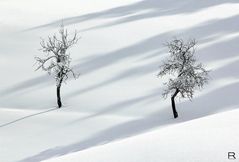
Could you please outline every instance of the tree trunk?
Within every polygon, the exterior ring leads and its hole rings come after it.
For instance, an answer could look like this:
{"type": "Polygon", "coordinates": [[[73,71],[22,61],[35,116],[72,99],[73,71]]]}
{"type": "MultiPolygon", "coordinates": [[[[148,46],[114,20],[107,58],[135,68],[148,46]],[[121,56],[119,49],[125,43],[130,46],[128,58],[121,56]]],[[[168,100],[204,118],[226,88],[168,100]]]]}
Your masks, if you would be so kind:
{"type": "MultiPolygon", "coordinates": [[[[61,86],[63,79],[62,72],[63,74],[63,69],[62,67],[60,71],[57,75],[58,79],[59,79],[59,83],[57,85],[57,100],[58,108],[61,108],[62,107],[61,96],[60,89],[61,91],[61,86]]],[[[58,56],[57,63],[60,63],[60,60],[58,56]]]]}
{"type": "Polygon", "coordinates": [[[179,91],[177,88],[175,92],[172,96],[171,99],[172,107],[174,118],[177,118],[178,116],[178,115],[175,104],[175,98],[179,92],[179,91]]]}
{"type": "Polygon", "coordinates": [[[62,107],[61,98],[60,91],[61,85],[58,85],[57,88],[57,100],[58,108],[61,108],[62,107]]]}

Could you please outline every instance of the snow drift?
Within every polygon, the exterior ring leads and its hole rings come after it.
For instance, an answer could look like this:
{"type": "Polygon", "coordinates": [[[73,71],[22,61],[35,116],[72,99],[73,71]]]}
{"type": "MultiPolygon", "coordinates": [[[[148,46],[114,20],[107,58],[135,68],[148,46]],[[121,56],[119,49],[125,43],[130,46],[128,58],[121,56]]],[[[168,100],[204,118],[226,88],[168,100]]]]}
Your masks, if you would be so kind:
{"type": "MultiPolygon", "coordinates": [[[[149,161],[167,161],[191,159],[197,159],[194,161],[214,161],[210,155],[205,159],[204,151],[209,151],[213,147],[215,155],[226,156],[227,152],[233,150],[239,150],[239,146],[219,142],[225,140],[224,133],[228,131],[226,138],[234,139],[238,132],[226,129],[231,125],[236,126],[238,122],[233,112],[237,115],[238,102],[239,76],[237,70],[239,66],[238,46],[239,40],[238,24],[239,16],[239,3],[235,0],[220,0],[202,1],[184,0],[180,1],[172,0],[132,0],[104,1],[98,2],[91,0],[52,1],[11,0],[0,2],[1,25],[0,30],[0,67],[1,71],[0,94],[0,161],[7,162],[20,161],[24,162],[49,160],[53,158],[67,160],[67,154],[77,154],[75,161],[96,161],[101,160],[98,155],[106,151],[110,153],[109,161],[137,161],[136,152],[145,159],[149,156],[149,161]],[[163,80],[157,78],[158,66],[167,54],[167,50],[163,44],[174,37],[187,38],[194,38],[199,42],[196,53],[199,61],[204,63],[211,72],[211,80],[209,85],[202,91],[196,94],[193,102],[185,100],[177,101],[180,120],[173,120],[169,99],[165,101],[161,96],[163,85],[163,80]],[[60,109],[56,108],[56,96],[54,80],[43,72],[35,72],[34,57],[42,55],[39,49],[40,38],[56,33],[62,20],[70,32],[77,29],[81,37],[77,46],[71,49],[72,64],[75,71],[81,74],[78,80],[71,79],[68,83],[62,86],[62,99],[64,107],[60,109]],[[205,129],[210,130],[212,127],[220,132],[215,135],[202,133],[205,129]],[[191,147],[191,155],[185,157],[181,153],[191,147]],[[149,151],[141,147],[146,144],[147,140],[153,149],[149,151]],[[212,140],[212,146],[206,144],[217,135],[217,140],[212,140]],[[192,138],[187,139],[186,131],[192,134],[192,138]],[[111,144],[90,149],[95,146],[114,142],[111,144]],[[166,153],[173,150],[173,154],[166,158],[166,153]],[[159,140],[161,132],[165,141],[159,140]],[[194,156],[198,151],[204,155],[194,156]],[[158,148],[163,153],[157,155],[158,148]],[[199,143],[192,142],[195,138],[199,143]],[[120,155],[122,148],[126,149],[120,155]],[[200,130],[196,128],[206,126],[200,130]],[[204,146],[205,150],[199,149],[204,146]],[[232,121],[230,115],[234,116],[232,121]],[[225,122],[229,124],[224,127],[225,122]],[[221,122],[216,124],[216,120],[221,122]],[[181,144],[186,146],[181,148],[181,144]],[[178,141],[173,145],[174,141],[178,141]]],[[[103,157],[102,161],[108,161],[103,157]]]]}

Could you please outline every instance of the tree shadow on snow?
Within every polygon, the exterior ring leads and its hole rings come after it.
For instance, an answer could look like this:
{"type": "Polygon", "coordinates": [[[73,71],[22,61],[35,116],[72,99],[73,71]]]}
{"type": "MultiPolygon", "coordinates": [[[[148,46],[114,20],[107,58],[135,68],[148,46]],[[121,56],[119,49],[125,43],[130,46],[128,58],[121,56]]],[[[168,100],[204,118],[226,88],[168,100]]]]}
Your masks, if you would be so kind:
{"type": "MultiPolygon", "coordinates": [[[[156,58],[157,57],[167,52],[162,45],[168,39],[173,37],[173,33],[170,32],[157,35],[153,37],[138,43],[132,46],[108,53],[103,55],[101,54],[89,60],[80,63],[74,66],[77,71],[81,71],[84,76],[102,68],[109,66],[129,58],[139,58],[144,57],[144,59],[148,59],[145,57],[155,57],[156,61],[152,61],[146,65],[140,65],[136,67],[130,68],[116,75],[109,79],[95,84],[86,88],[77,90],[67,95],[67,98],[73,97],[93,90],[99,88],[112,84],[131,77],[140,77],[151,73],[153,78],[157,73],[161,61],[156,58]],[[161,46],[160,48],[159,42],[161,42],[161,46]]],[[[200,38],[198,45],[205,43],[208,43],[219,38],[215,35],[219,33],[229,34],[233,34],[239,30],[237,23],[239,20],[239,16],[234,16],[229,18],[206,23],[189,29],[178,31],[181,36],[200,38]]],[[[212,44],[202,49],[197,49],[196,54],[202,62],[217,61],[226,58],[230,58],[234,57],[238,55],[238,44],[239,36],[234,38],[233,38],[212,44]]]]}
{"type": "MultiPolygon", "coordinates": [[[[74,65],[73,69],[84,76],[92,73],[98,70],[123,61],[126,59],[134,58],[135,59],[152,59],[152,57],[157,57],[167,52],[163,47],[163,43],[170,39],[174,36],[195,38],[199,41],[198,46],[202,43],[210,43],[210,42],[218,39],[217,34],[230,34],[237,33],[239,27],[237,23],[239,20],[239,15],[236,15],[229,18],[221,19],[207,22],[200,25],[195,26],[191,28],[183,30],[178,30],[157,35],[129,46],[112,52],[106,53],[101,53],[97,54],[89,59],[86,60],[82,59],[77,61],[81,62],[75,65],[74,65]]],[[[225,40],[221,42],[212,44],[207,47],[200,50],[197,50],[197,54],[202,61],[215,61],[227,57],[232,57],[238,55],[237,50],[239,36],[234,38],[229,40],[225,40]]],[[[100,87],[111,84],[130,77],[137,77],[156,72],[162,60],[156,60],[146,65],[131,68],[109,79],[86,88],[77,90],[67,96],[72,97],[77,94],[81,94],[100,87]]],[[[35,78],[19,83],[8,88],[4,89],[0,92],[0,98],[18,92],[32,91],[34,87],[39,86],[45,86],[53,84],[52,78],[46,75],[39,77],[35,78]]],[[[227,1],[215,1],[209,2],[213,4],[225,2],[227,1]]],[[[81,84],[80,77],[79,79],[79,84],[81,84]]],[[[232,2],[237,2],[235,1],[229,1],[232,2]]]]}
{"type": "MultiPolygon", "coordinates": [[[[60,146],[55,148],[51,148],[23,160],[20,162],[35,162],[45,160],[53,157],[60,156],[70,153],[80,151],[98,145],[110,142],[128,137],[171,124],[189,121],[217,113],[223,111],[237,108],[239,106],[238,95],[239,83],[237,82],[232,84],[220,87],[206,94],[193,99],[193,102],[184,102],[177,104],[179,115],[179,119],[173,120],[171,116],[171,107],[166,107],[158,112],[139,119],[133,120],[116,125],[110,128],[97,133],[85,140],[77,143],[65,146],[60,146]]],[[[238,32],[238,25],[239,15],[228,18],[209,22],[184,30],[178,30],[173,32],[160,34],[153,37],[130,46],[119,50],[104,54],[100,54],[90,59],[75,65],[76,70],[86,75],[124,60],[128,58],[153,57],[162,54],[161,48],[161,44],[175,35],[185,35],[190,37],[199,38],[200,43],[206,43],[217,39],[217,34],[232,34],[238,32]],[[155,51],[154,55],[147,53],[155,51]],[[213,38],[209,39],[211,35],[213,38]]],[[[204,2],[204,1],[195,3],[194,0],[177,1],[167,0],[144,0],[131,5],[119,7],[104,11],[71,18],[64,19],[65,26],[94,19],[117,17],[121,19],[104,26],[110,26],[122,23],[130,22],[138,20],[165,15],[182,14],[186,14],[224,3],[238,3],[238,0],[215,0],[204,2]],[[130,15],[141,11],[148,11],[139,15],[130,15]]],[[[238,55],[238,37],[213,44],[198,51],[201,59],[205,61],[215,61],[223,59],[227,56],[229,58],[238,55]]],[[[77,90],[67,96],[70,98],[82,93],[90,91],[100,87],[108,85],[129,77],[138,77],[158,70],[158,64],[156,61],[146,69],[146,66],[139,66],[125,71],[118,75],[114,76],[110,79],[86,88],[82,90],[77,90]]],[[[119,109],[126,109],[129,105],[133,106],[140,101],[145,100],[149,103],[158,101],[160,98],[157,92],[149,95],[114,104],[104,108],[100,111],[81,120],[85,120],[109,113],[114,113],[119,109]]],[[[232,77],[238,77],[237,71],[231,71],[233,66],[237,67],[237,62],[234,64],[228,65],[212,72],[213,78],[218,79],[232,77]]],[[[29,88],[48,81],[45,79],[39,81],[25,86],[29,88]]],[[[58,26],[61,21],[57,21],[37,28],[52,26],[58,26]]],[[[10,90],[9,93],[15,92],[10,90]]],[[[20,87],[19,91],[23,90],[20,87]]]]}
{"type": "Polygon", "coordinates": [[[48,110],[47,110],[36,113],[22,117],[20,118],[7,123],[0,125],[0,128],[11,125],[18,122],[23,120],[26,119],[37,116],[43,114],[53,111],[57,110],[59,108],[53,108],[48,110]]]}
{"type": "Polygon", "coordinates": [[[171,113],[171,107],[167,107],[158,112],[142,118],[125,122],[104,130],[95,134],[87,139],[74,144],[69,145],[65,146],[61,146],[46,150],[38,154],[28,158],[22,160],[19,162],[36,162],[48,159],[54,157],[61,156],[70,153],[76,152],[95,146],[100,145],[132,136],[146,132],[160,127],[167,126],[171,124],[181,123],[200,118],[220,112],[237,108],[239,105],[238,97],[236,95],[239,88],[239,82],[234,83],[217,89],[204,95],[198,97],[193,100],[193,102],[183,102],[178,104],[177,107],[179,114],[179,118],[174,120],[170,117],[171,113]],[[225,95],[230,97],[226,98],[225,99],[225,95]]]}
{"type": "Polygon", "coordinates": [[[141,0],[141,1],[128,5],[116,7],[114,8],[98,12],[83,15],[72,17],[67,18],[47,24],[35,27],[27,30],[35,30],[40,28],[53,27],[57,27],[64,21],[64,25],[69,25],[97,19],[108,18],[118,18],[119,20],[114,21],[110,23],[98,26],[92,28],[100,28],[117,25],[144,19],[165,16],[180,14],[188,14],[202,10],[207,8],[226,3],[238,3],[238,0],[218,0],[202,1],[198,1],[196,4],[194,0],[185,0],[181,1],[169,0],[141,0]]]}
{"type": "Polygon", "coordinates": [[[42,76],[35,78],[27,80],[12,86],[13,87],[6,88],[2,90],[1,89],[0,96],[0,97],[4,97],[15,93],[18,92],[23,92],[23,93],[30,89],[32,90],[33,87],[37,87],[38,86],[42,87],[53,83],[50,81],[52,78],[46,75],[45,75],[43,76],[42,76]]]}

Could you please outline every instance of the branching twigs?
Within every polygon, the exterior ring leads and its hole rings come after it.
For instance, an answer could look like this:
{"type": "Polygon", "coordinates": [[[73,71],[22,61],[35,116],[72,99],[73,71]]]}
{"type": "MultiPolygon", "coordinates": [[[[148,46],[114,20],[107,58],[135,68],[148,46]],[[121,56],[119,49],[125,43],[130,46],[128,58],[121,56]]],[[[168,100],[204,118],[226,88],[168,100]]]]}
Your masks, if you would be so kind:
{"type": "Polygon", "coordinates": [[[63,27],[62,25],[59,31],[59,36],[56,35],[50,36],[45,40],[43,39],[42,38],[40,44],[41,48],[40,50],[47,54],[46,58],[35,57],[37,64],[38,62],[38,68],[37,66],[36,70],[43,69],[41,70],[46,71],[51,75],[53,75],[56,81],[57,89],[58,106],[61,107],[60,90],[61,85],[64,80],[65,83],[68,78],[70,73],[76,80],[79,76],[72,70],[70,66],[71,60],[69,53],[67,53],[67,50],[78,42],[77,32],[75,31],[73,37],[70,37],[67,29],[64,29],[64,25],[63,27]]]}
{"type": "Polygon", "coordinates": [[[174,116],[176,119],[177,115],[176,109],[174,103],[174,99],[177,95],[179,93],[182,98],[188,98],[191,100],[193,97],[195,89],[199,89],[203,87],[208,81],[208,72],[210,71],[205,70],[202,64],[196,62],[196,59],[194,55],[195,53],[195,47],[196,43],[195,39],[190,40],[187,42],[185,42],[181,39],[175,39],[165,45],[168,47],[170,56],[168,60],[164,62],[163,63],[160,67],[160,71],[158,75],[162,77],[163,76],[168,74],[172,76],[171,77],[167,83],[165,83],[166,87],[165,91],[163,92],[163,96],[167,98],[168,94],[172,94],[171,101],[172,99],[172,105],[174,113],[174,116]]]}

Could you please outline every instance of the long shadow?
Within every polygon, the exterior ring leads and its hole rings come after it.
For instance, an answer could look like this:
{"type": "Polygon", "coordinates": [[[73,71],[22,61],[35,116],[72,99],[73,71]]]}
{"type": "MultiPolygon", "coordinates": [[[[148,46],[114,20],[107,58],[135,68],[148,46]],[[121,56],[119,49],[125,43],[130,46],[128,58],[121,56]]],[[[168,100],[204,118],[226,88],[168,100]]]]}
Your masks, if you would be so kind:
{"type": "Polygon", "coordinates": [[[64,155],[68,153],[75,152],[89,148],[93,146],[100,145],[127,137],[131,136],[131,135],[139,133],[143,131],[154,129],[156,127],[160,127],[158,126],[163,125],[165,126],[172,123],[175,123],[176,121],[168,119],[167,121],[163,120],[158,117],[146,117],[148,118],[144,118],[123,123],[115,126],[111,128],[105,130],[81,142],[66,146],[53,148],[54,149],[49,149],[38,154],[34,156],[24,159],[18,162],[39,162],[50,158],[64,155]]]}
{"type": "Polygon", "coordinates": [[[239,69],[239,59],[236,60],[222,67],[216,69],[211,72],[211,76],[213,80],[221,79],[226,78],[239,78],[238,70],[236,69],[239,69]]]}
{"type": "MultiPolygon", "coordinates": [[[[132,46],[122,49],[103,55],[97,56],[79,64],[74,67],[83,73],[88,74],[97,70],[118,62],[128,58],[135,57],[133,58],[145,56],[143,58],[151,57],[155,57],[161,55],[165,51],[159,50],[158,42],[163,42],[172,36],[172,33],[164,33],[153,37],[132,46]],[[155,51],[153,55],[146,52],[155,51]]],[[[207,43],[211,41],[215,40],[219,37],[214,37],[210,39],[203,39],[219,33],[230,34],[238,31],[237,23],[239,20],[239,15],[229,18],[220,20],[206,23],[190,29],[179,31],[182,33],[179,35],[185,35],[197,37],[201,37],[201,40],[199,40],[199,43],[207,43]]],[[[217,43],[211,45],[205,48],[197,50],[197,54],[200,56],[200,60],[205,61],[216,61],[225,58],[233,57],[238,55],[237,50],[239,37],[227,40],[217,43]],[[217,53],[216,55],[212,53],[217,53]],[[227,53],[227,55],[224,54],[227,53]]],[[[125,71],[109,79],[83,89],[77,90],[68,95],[68,97],[72,97],[78,95],[88,92],[97,88],[102,88],[102,87],[119,81],[131,77],[137,77],[151,73],[156,72],[161,60],[153,62],[148,65],[135,67],[125,71]]]]}
{"type": "MultiPolygon", "coordinates": [[[[120,124],[105,130],[83,141],[71,145],[58,147],[46,150],[26,159],[22,160],[22,162],[34,161],[35,162],[48,159],[52,157],[64,155],[73,152],[81,151],[90,147],[117,140],[154,129],[159,127],[178,122],[183,122],[203,117],[222,111],[228,110],[239,106],[237,91],[239,88],[239,83],[235,83],[224,87],[221,87],[214,91],[194,99],[193,102],[186,102],[178,105],[178,110],[183,119],[177,120],[172,120],[166,116],[170,116],[169,111],[164,110],[141,119],[131,121],[120,124]]],[[[128,57],[143,55],[148,51],[159,49],[158,44],[168,39],[173,34],[167,33],[162,35],[160,35],[139,43],[134,46],[123,49],[101,56],[93,58],[89,61],[84,62],[76,66],[76,68],[81,69],[86,73],[90,73],[100,68],[106,67],[112,64],[123,60],[128,57]]],[[[196,34],[196,37],[204,38],[211,35],[219,33],[230,33],[237,32],[238,28],[236,23],[239,18],[237,15],[231,18],[210,22],[188,30],[183,31],[183,34],[192,35],[196,34]]],[[[238,54],[232,51],[234,49],[238,49],[236,45],[238,38],[213,45],[199,52],[202,58],[212,60],[225,58],[225,51],[230,58],[238,54]],[[221,46],[228,46],[227,50],[220,51],[218,58],[216,54],[208,56],[208,50],[212,53],[218,52],[221,46]],[[231,42],[233,46],[229,46],[231,42]]],[[[151,4],[146,3],[146,1],[142,1],[132,5],[141,6],[138,10],[130,8],[128,5],[121,8],[109,10],[104,13],[96,13],[83,17],[77,17],[67,20],[68,24],[81,22],[92,19],[103,17],[118,16],[122,16],[143,10],[143,2],[145,2],[146,7],[151,4]],[[110,14],[115,12],[119,9],[118,15],[110,14]]],[[[179,5],[181,9],[190,12],[214,5],[217,5],[223,3],[234,3],[239,1],[224,1],[214,0],[207,3],[209,3],[206,7],[202,1],[198,4],[191,0],[192,1],[187,1],[188,8],[185,9],[185,4],[183,3],[179,5]]],[[[110,106],[105,109],[87,118],[92,118],[105,113],[113,112],[116,110],[110,106]]],[[[123,103],[118,104],[118,108],[122,107],[126,107],[126,105],[130,104],[134,105],[138,100],[138,99],[123,103]]],[[[106,84],[108,84],[116,79],[113,79],[97,85],[94,87],[84,91],[88,91],[106,84]]],[[[184,13],[179,9],[175,9],[170,14],[176,14],[178,10],[178,13],[184,13]]],[[[162,1],[151,0],[147,2],[158,3],[162,1]]],[[[216,76],[222,75],[220,72],[216,76]]],[[[126,77],[129,75],[122,75],[126,77]]],[[[156,6],[155,4],[151,6],[156,6]]],[[[159,15],[164,13],[157,14],[159,15]]]]}
{"type": "MultiPolygon", "coordinates": [[[[112,52],[108,53],[104,55],[97,56],[88,61],[83,62],[72,67],[78,74],[78,70],[82,75],[87,75],[97,70],[113,64],[121,61],[127,58],[143,55],[147,52],[154,50],[158,50],[158,46],[154,45],[159,41],[159,42],[166,38],[166,34],[164,38],[163,35],[161,38],[157,37],[149,39],[128,47],[112,52]]],[[[39,77],[22,82],[5,89],[1,90],[0,95],[2,97],[18,92],[29,90],[37,86],[43,86],[53,84],[53,79],[50,77],[46,75],[39,77]]],[[[70,76],[69,79],[73,79],[70,76]]],[[[129,75],[127,74],[121,74],[124,75],[129,75]]]]}
{"type": "MultiPolygon", "coordinates": [[[[130,46],[111,52],[104,54],[97,54],[96,56],[86,60],[78,60],[81,62],[74,66],[75,70],[80,72],[83,75],[87,75],[97,70],[114,64],[123,61],[128,58],[146,57],[153,57],[161,55],[164,51],[160,50],[163,48],[162,44],[176,35],[181,36],[185,36],[190,37],[199,38],[199,43],[203,43],[212,41],[218,38],[207,39],[208,37],[216,35],[219,33],[222,34],[229,34],[233,33],[238,32],[239,28],[237,23],[239,20],[239,15],[231,17],[214,21],[210,21],[200,25],[188,29],[171,32],[163,33],[147,39],[130,46]],[[153,55],[147,53],[155,51],[153,55]]],[[[235,38],[231,40],[225,40],[224,42],[218,43],[213,44],[201,50],[196,51],[200,55],[200,59],[208,61],[220,59],[224,57],[231,57],[237,55],[237,44],[239,38],[235,38]],[[210,53],[217,53],[217,55],[209,54],[210,53]],[[225,52],[228,55],[224,55],[225,52]]],[[[43,76],[37,78],[20,83],[12,87],[7,88],[0,93],[0,96],[3,96],[20,91],[22,91],[26,89],[31,90],[33,87],[50,83],[50,78],[47,76],[43,76]]],[[[119,80],[128,77],[130,71],[138,74],[138,76],[150,73],[150,70],[154,71],[157,70],[156,63],[145,70],[143,69],[147,66],[143,66],[145,67],[132,68],[114,77],[107,81],[102,82],[82,90],[82,92],[87,92],[94,89],[116,81],[117,79],[119,80]],[[156,68],[154,70],[153,66],[156,68]],[[141,68],[141,72],[139,72],[141,68]]],[[[80,90],[78,90],[79,94],[81,93],[80,90]]],[[[74,94],[78,94],[75,91],[74,94]]]]}
{"type": "Polygon", "coordinates": [[[157,35],[153,37],[139,42],[135,44],[118,50],[104,54],[98,54],[93,58],[90,60],[82,62],[75,66],[73,67],[76,69],[82,71],[82,74],[88,74],[93,72],[96,70],[106,67],[125,60],[126,59],[138,57],[143,56],[145,56],[148,52],[160,50],[160,46],[159,43],[164,41],[173,36],[169,33],[167,33],[163,34],[157,35]]]}
{"type": "Polygon", "coordinates": [[[237,38],[233,38],[228,40],[222,41],[224,42],[216,43],[214,44],[209,47],[203,49],[199,51],[200,58],[203,60],[208,61],[216,61],[218,60],[231,58],[237,56],[238,56],[238,46],[239,36],[235,37],[237,38]]]}
{"type": "Polygon", "coordinates": [[[228,85],[226,85],[221,87],[215,90],[214,91],[200,97],[194,99],[193,102],[185,102],[180,104],[180,107],[182,107],[182,114],[188,118],[196,118],[216,113],[222,112],[228,110],[234,109],[238,109],[239,107],[238,93],[239,85],[239,81],[236,82],[228,85]]]}
{"type": "MultiPolygon", "coordinates": [[[[158,16],[157,12],[151,12],[147,13],[131,16],[110,22],[103,24],[102,24],[96,26],[85,28],[79,31],[84,32],[92,30],[101,29],[108,27],[111,27],[123,24],[128,23],[139,20],[144,19],[156,17],[158,17],[158,16]]],[[[209,20],[212,21],[217,21],[217,19],[213,19],[215,20],[209,20]]]]}
{"type": "MultiPolygon", "coordinates": [[[[152,38],[122,49],[112,52],[103,55],[97,56],[88,61],[83,62],[72,67],[77,73],[79,72],[83,75],[87,75],[95,71],[118,62],[122,61],[127,58],[143,55],[147,52],[152,51],[157,51],[159,47],[155,45],[155,44],[164,40],[167,36],[163,36],[161,37],[156,37],[152,38]]],[[[0,95],[2,97],[13,94],[13,93],[22,92],[28,90],[32,90],[32,88],[39,86],[43,86],[53,84],[52,78],[46,75],[39,77],[22,82],[5,89],[1,90],[0,95]]],[[[124,75],[129,75],[127,74],[121,74],[124,75]]],[[[71,79],[73,78],[68,78],[71,79]]]]}
{"type": "Polygon", "coordinates": [[[119,124],[107,129],[102,131],[83,141],[70,145],[57,147],[43,151],[38,154],[28,158],[22,160],[19,162],[36,162],[48,159],[54,157],[61,156],[70,153],[76,152],[95,146],[111,142],[117,140],[132,136],[161,127],[176,123],[185,122],[196,119],[204,117],[210,115],[223,111],[230,110],[238,108],[239,104],[238,96],[236,95],[239,88],[239,82],[226,86],[220,88],[203,96],[201,96],[195,99],[194,102],[185,102],[178,105],[179,116],[180,115],[179,119],[174,120],[171,118],[168,110],[172,111],[170,107],[168,107],[158,112],[148,116],[144,118],[134,120],[119,124]],[[225,95],[231,97],[225,99],[225,95]],[[207,103],[207,105],[204,104],[207,103]]]}
{"type": "MultiPolygon", "coordinates": [[[[131,107],[142,102],[149,100],[148,103],[156,102],[161,96],[162,89],[161,88],[157,90],[150,94],[132,99],[126,101],[111,105],[105,108],[100,109],[103,110],[96,113],[79,119],[72,122],[77,122],[81,121],[95,117],[102,115],[108,114],[110,113],[114,114],[115,113],[131,106],[131,107]]],[[[239,78],[239,76],[238,76],[233,73],[237,73],[236,69],[234,66],[238,67],[239,65],[238,63],[239,61],[238,61],[234,63],[232,67],[231,66],[227,66],[224,68],[214,71],[213,70],[211,75],[213,80],[217,79],[224,78],[232,79],[230,78],[237,76],[236,78],[239,78]],[[232,72],[232,74],[229,73],[232,72]]],[[[202,105],[204,102],[207,103],[209,102],[203,100],[202,102],[199,100],[211,98],[209,99],[213,102],[214,101],[210,99],[212,99],[214,95],[211,94],[216,93],[217,95],[221,95],[221,96],[217,98],[222,98],[223,96],[222,92],[225,92],[229,94],[232,94],[231,91],[235,90],[230,87],[237,86],[238,86],[238,83],[237,82],[232,85],[230,85],[223,87],[219,87],[219,91],[216,88],[215,92],[210,93],[208,98],[204,96],[202,97],[197,98],[199,99],[195,99],[197,102],[201,102],[197,105],[202,105]],[[222,90],[220,90],[220,89],[224,89],[222,90]]],[[[216,105],[219,107],[223,105],[225,106],[228,104],[229,106],[232,105],[236,104],[237,101],[234,97],[234,101],[230,100],[230,102],[226,102],[226,104],[218,102],[215,102],[220,104],[216,105]]],[[[185,102],[185,103],[190,104],[192,103],[189,103],[185,102]]],[[[196,105],[192,106],[195,107],[196,107],[196,105]]],[[[206,112],[207,112],[207,110],[203,111],[206,112]]],[[[224,103],[224,100],[220,100],[223,101],[224,103]]],[[[181,103],[182,105],[184,102],[181,103]]],[[[189,112],[191,111],[189,110],[188,110],[189,112]]],[[[180,106],[183,107],[185,106],[180,106]]]]}
{"type": "MultiPolygon", "coordinates": [[[[87,14],[79,16],[71,17],[63,19],[65,25],[69,25],[86,21],[102,18],[119,18],[123,17],[123,18],[115,22],[108,24],[108,26],[110,26],[144,19],[163,16],[169,15],[182,14],[186,14],[196,12],[203,9],[217,5],[223,4],[226,3],[238,3],[238,1],[236,0],[218,0],[202,1],[198,1],[196,4],[194,0],[185,0],[181,1],[169,0],[144,0],[128,5],[117,7],[103,11],[87,14]],[[148,11],[144,13],[139,15],[132,15],[143,11],[148,11]]],[[[35,27],[27,30],[33,30],[53,26],[55,27],[60,25],[62,21],[63,20],[60,20],[53,22],[43,25],[35,27]]]]}
{"type": "MultiPolygon", "coordinates": [[[[131,68],[128,70],[124,71],[121,73],[113,77],[108,80],[106,80],[96,84],[89,87],[83,88],[85,89],[80,89],[66,95],[66,98],[69,98],[86,93],[95,89],[104,87],[109,85],[120,81],[124,79],[130,78],[137,77],[151,73],[155,71],[155,75],[158,69],[159,61],[156,61],[156,63],[153,63],[149,65],[147,65],[131,68]]],[[[154,78],[153,74],[152,77],[153,78],[154,78]]],[[[155,76],[156,78],[156,75],[155,76]]]]}
{"type": "Polygon", "coordinates": [[[32,88],[36,86],[44,86],[54,83],[50,81],[52,80],[52,78],[46,75],[38,77],[35,77],[37,78],[27,80],[12,86],[13,87],[6,88],[2,90],[1,89],[0,96],[1,97],[2,97],[13,94],[14,93],[23,91],[26,92],[27,90],[32,88]]]}
{"type": "MultiPolygon", "coordinates": [[[[88,61],[78,64],[75,68],[81,69],[84,73],[89,73],[97,69],[99,69],[124,60],[126,58],[134,57],[138,57],[144,55],[148,52],[152,51],[156,51],[162,48],[162,44],[166,42],[169,39],[173,37],[175,33],[169,32],[154,36],[146,40],[140,42],[132,46],[102,55],[97,56],[88,61]]],[[[176,35],[186,35],[189,37],[199,38],[202,39],[206,37],[212,36],[219,33],[228,34],[238,32],[239,28],[237,24],[239,20],[239,14],[230,18],[223,19],[207,23],[194,27],[190,29],[182,30],[177,31],[176,35]]],[[[225,52],[235,55],[235,53],[231,50],[236,48],[236,42],[239,38],[235,38],[233,42],[227,42],[231,44],[231,46],[227,45],[226,41],[221,43],[215,44],[204,49],[201,53],[207,54],[206,58],[207,57],[214,59],[218,58],[219,59],[224,56],[224,52],[220,52],[220,56],[216,55],[208,55],[209,52],[203,52],[210,49],[209,53],[212,53],[219,48],[221,49],[225,47],[225,52]]],[[[202,43],[206,40],[199,42],[202,43]]],[[[161,54],[163,53],[158,53],[161,54]]]]}
{"type": "Polygon", "coordinates": [[[101,108],[101,111],[95,113],[91,115],[86,116],[84,117],[71,122],[71,123],[68,124],[76,124],[74,123],[79,122],[99,116],[112,113],[113,114],[114,114],[118,111],[121,111],[127,108],[132,107],[136,107],[136,105],[146,101],[149,100],[156,98],[159,99],[161,96],[161,89],[158,89],[151,93],[143,96],[138,97],[124,101],[101,108]]]}
{"type": "Polygon", "coordinates": [[[51,109],[44,111],[36,113],[29,115],[26,116],[12,121],[4,124],[0,125],[0,128],[10,125],[23,120],[29,118],[39,115],[44,114],[48,112],[54,111],[58,109],[59,108],[54,108],[52,109],[51,109]]]}

